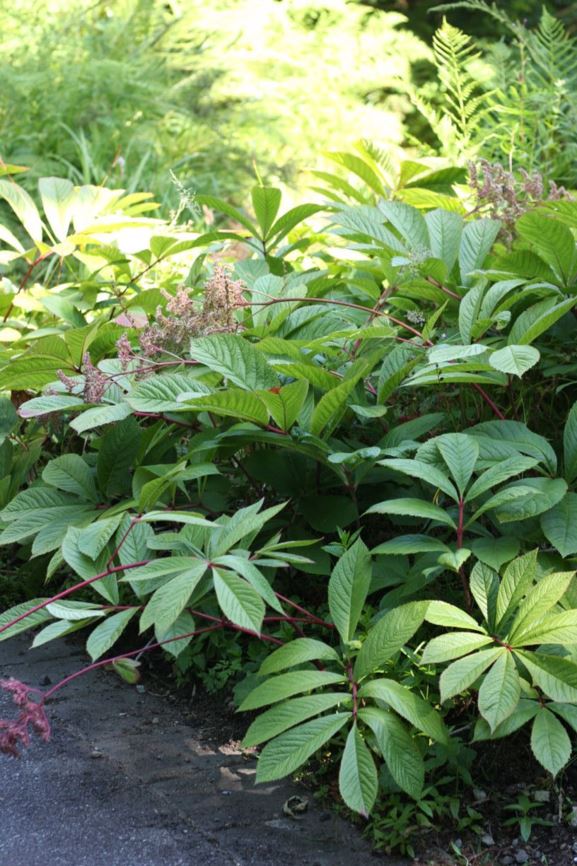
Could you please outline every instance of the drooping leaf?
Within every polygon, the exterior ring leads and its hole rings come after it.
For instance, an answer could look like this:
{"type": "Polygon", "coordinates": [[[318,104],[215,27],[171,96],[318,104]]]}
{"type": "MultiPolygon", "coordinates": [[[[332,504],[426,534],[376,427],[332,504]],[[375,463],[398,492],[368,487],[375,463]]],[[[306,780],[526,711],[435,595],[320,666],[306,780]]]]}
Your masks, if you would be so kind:
{"type": "Polygon", "coordinates": [[[412,637],[422,624],[426,614],[428,602],[409,602],[387,612],[370,630],[355,661],[354,671],[355,677],[359,679],[376,670],[401,649],[404,644],[412,637]]]}
{"type": "Polygon", "coordinates": [[[280,647],[264,660],[259,670],[259,675],[263,676],[278,672],[305,662],[313,660],[338,661],[339,657],[335,650],[323,642],[316,639],[303,637],[296,639],[280,647]]]}
{"type": "Polygon", "coordinates": [[[349,703],[352,698],[348,692],[336,693],[330,692],[291,699],[275,706],[261,714],[252,722],[243,740],[243,746],[247,748],[255,746],[275,737],[287,730],[314,716],[338,705],[349,703]]]}
{"type": "Polygon", "coordinates": [[[424,780],[424,763],[420,752],[415,742],[403,724],[394,714],[378,708],[367,707],[359,711],[359,718],[371,728],[380,751],[395,782],[407,793],[415,799],[419,799],[422,791],[424,780]]]}
{"type": "Polygon", "coordinates": [[[340,674],[324,671],[317,671],[306,670],[286,673],[268,679],[252,690],[239,707],[240,711],[252,710],[281,701],[301,693],[326,686],[346,682],[346,677],[340,674]]]}
{"type": "Polygon", "coordinates": [[[492,353],[489,359],[490,365],[499,371],[517,376],[520,378],[530,369],[537,364],[540,358],[540,354],[538,350],[532,346],[528,345],[508,345],[502,349],[492,353]]]}
{"type": "Polygon", "coordinates": [[[507,718],[514,712],[521,696],[521,687],[519,675],[511,652],[503,648],[501,653],[484,678],[479,691],[478,705],[481,714],[489,724],[492,732],[507,718]]]}
{"type": "Polygon", "coordinates": [[[569,761],[572,751],[571,741],[564,726],[554,714],[544,707],[541,707],[536,714],[532,729],[531,746],[535,759],[555,777],[569,761]]]}
{"type": "Polygon", "coordinates": [[[358,730],[356,721],[348,734],[339,770],[339,789],[341,796],[350,809],[367,817],[374,805],[376,799],[378,787],[378,779],[375,764],[371,754],[358,730]]]}
{"type": "Polygon", "coordinates": [[[328,589],[328,600],[331,617],[342,639],[345,643],[352,640],[368,593],[372,577],[371,558],[368,549],[359,538],[341,557],[333,570],[328,589]]]}
{"type": "Polygon", "coordinates": [[[257,782],[267,782],[282,778],[292,773],[334,736],[351,717],[351,712],[340,712],[307,722],[280,735],[266,745],[260,755],[257,767],[257,782]]]}

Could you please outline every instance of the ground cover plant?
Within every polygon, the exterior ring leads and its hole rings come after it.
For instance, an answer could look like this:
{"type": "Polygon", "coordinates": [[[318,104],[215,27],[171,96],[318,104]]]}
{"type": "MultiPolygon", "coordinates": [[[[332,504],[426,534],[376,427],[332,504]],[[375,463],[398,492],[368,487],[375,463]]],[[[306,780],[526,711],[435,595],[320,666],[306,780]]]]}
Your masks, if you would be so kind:
{"type": "MultiPolygon", "coordinates": [[[[486,757],[504,741],[511,755],[531,755],[560,824],[574,815],[568,791],[577,721],[577,391],[573,353],[577,276],[577,198],[550,174],[519,162],[520,170],[483,158],[466,165],[437,158],[401,158],[365,143],[329,154],[333,168],[316,171],[309,200],[293,206],[279,187],[258,182],[244,208],[209,193],[196,195],[197,229],[165,217],[150,193],[113,189],[50,175],[33,184],[19,165],[1,163],[0,391],[0,546],[28,567],[24,596],[0,614],[0,641],[33,629],[33,647],[76,632],[84,635],[91,665],[42,692],[10,678],[0,684],[15,698],[16,718],[0,720],[0,751],[16,756],[34,733],[49,738],[49,701],[69,681],[99,667],[112,667],[130,683],[138,680],[142,654],[163,649],[179,676],[200,675],[211,688],[234,683],[237,708],[252,714],[244,745],[260,749],[257,781],[270,781],[309,768],[356,814],[372,818],[373,838],[382,847],[411,853],[414,833],[444,819],[481,836],[483,806],[460,802],[486,757]]],[[[505,814],[525,839],[546,820],[524,792],[505,814]]]]}

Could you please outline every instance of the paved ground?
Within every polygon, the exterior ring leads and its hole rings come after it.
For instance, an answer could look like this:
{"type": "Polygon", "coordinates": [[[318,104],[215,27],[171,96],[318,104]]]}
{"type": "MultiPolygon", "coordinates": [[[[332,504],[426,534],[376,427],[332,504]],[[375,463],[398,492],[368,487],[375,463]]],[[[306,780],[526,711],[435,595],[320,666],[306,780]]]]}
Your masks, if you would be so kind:
{"type": "MultiPolygon", "coordinates": [[[[374,856],[353,827],[320,809],[314,802],[300,822],[283,816],[282,805],[294,792],[304,794],[290,783],[254,786],[254,764],[232,743],[208,746],[202,739],[200,724],[190,723],[164,700],[123,683],[113,674],[99,672],[72,683],[49,707],[53,733],[50,744],[35,743],[19,761],[0,755],[0,866],[267,866],[402,866],[401,861],[374,856]]],[[[43,685],[47,676],[54,682],[86,663],[78,647],[59,641],[29,652],[26,639],[0,642],[0,677],[13,676],[35,686],[43,685]]],[[[7,715],[12,707],[0,696],[0,715],[7,715]]]]}

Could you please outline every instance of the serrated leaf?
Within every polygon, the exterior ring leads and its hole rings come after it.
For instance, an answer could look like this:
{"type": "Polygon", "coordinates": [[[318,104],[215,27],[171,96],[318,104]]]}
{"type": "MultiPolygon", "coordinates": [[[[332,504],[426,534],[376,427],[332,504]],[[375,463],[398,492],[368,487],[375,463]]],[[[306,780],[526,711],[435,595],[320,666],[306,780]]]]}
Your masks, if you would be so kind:
{"type": "Polygon", "coordinates": [[[387,612],[370,630],[356,659],[354,673],[357,680],[376,670],[400,650],[405,643],[414,635],[421,625],[425,617],[429,602],[410,602],[387,612]]]}
{"type": "Polygon", "coordinates": [[[577,494],[569,492],[555,506],[541,516],[541,527],[545,536],[564,558],[577,553],[577,494]]]}
{"type": "Polygon", "coordinates": [[[570,485],[577,477],[577,402],[573,404],[570,411],[565,425],[563,437],[564,455],[564,477],[570,485]]]}
{"type": "Polygon", "coordinates": [[[470,286],[473,278],[467,275],[483,267],[484,262],[494,243],[501,227],[500,221],[488,219],[479,219],[466,224],[463,230],[459,254],[459,266],[464,286],[470,286]]]}
{"type": "Polygon", "coordinates": [[[535,252],[552,268],[562,285],[567,286],[571,284],[577,274],[577,252],[573,235],[570,229],[559,220],[545,215],[539,211],[532,210],[522,215],[515,226],[520,237],[528,243],[531,250],[535,252]]]}
{"type": "Polygon", "coordinates": [[[445,510],[427,501],[414,498],[399,498],[377,503],[369,508],[366,513],[390,514],[403,516],[420,517],[426,520],[431,520],[456,528],[455,523],[445,510]]]}
{"type": "Polygon", "coordinates": [[[472,632],[460,631],[441,635],[429,641],[423,651],[422,660],[423,664],[437,664],[459,658],[483,647],[492,642],[492,638],[490,636],[472,632]]]}
{"type": "Polygon", "coordinates": [[[257,709],[268,704],[272,704],[301,693],[326,686],[346,682],[346,677],[340,674],[324,671],[301,670],[282,674],[268,679],[256,687],[245,699],[239,707],[240,711],[257,709]]]}
{"type": "Polygon", "coordinates": [[[440,489],[455,501],[458,501],[459,496],[453,484],[447,476],[435,467],[425,461],[397,458],[378,461],[378,464],[413,478],[417,478],[435,487],[440,489]]]}
{"type": "Polygon", "coordinates": [[[556,304],[549,298],[539,302],[525,310],[515,321],[509,334],[508,340],[509,344],[527,345],[531,343],[550,328],[575,305],[575,298],[571,297],[556,304]]]}
{"type": "Polygon", "coordinates": [[[535,684],[553,700],[563,703],[577,703],[577,664],[569,659],[537,652],[516,651],[516,653],[530,673],[535,684]]]}
{"type": "Polygon", "coordinates": [[[376,799],[378,788],[378,779],[375,764],[371,754],[359,732],[355,721],[348,735],[339,770],[339,791],[344,801],[350,809],[366,817],[372,809],[376,799]]]}
{"type": "Polygon", "coordinates": [[[262,389],[268,389],[278,385],[278,378],[261,353],[246,339],[237,335],[220,333],[191,339],[190,357],[203,364],[211,370],[222,374],[228,381],[232,382],[244,390],[252,391],[262,389]]]}
{"type": "Polygon", "coordinates": [[[485,630],[478,624],[474,618],[464,611],[454,605],[441,601],[431,601],[428,606],[425,616],[426,621],[437,625],[481,632],[485,630]]]}
{"type": "Polygon", "coordinates": [[[250,726],[243,740],[243,747],[247,748],[259,745],[263,742],[279,735],[288,729],[297,725],[309,718],[343,703],[350,702],[351,698],[350,693],[344,692],[342,693],[328,693],[296,698],[273,707],[258,716],[250,726]]]}
{"type": "Polygon", "coordinates": [[[155,628],[155,637],[158,642],[163,643],[163,650],[176,658],[179,656],[192,640],[195,627],[195,620],[188,610],[183,610],[177,618],[168,629],[162,630],[155,628]]]}
{"type": "Polygon", "coordinates": [[[485,718],[493,733],[497,727],[501,723],[513,713],[521,696],[521,688],[519,675],[511,652],[504,649],[484,678],[479,691],[478,704],[481,715],[485,718]]]}
{"type": "Polygon", "coordinates": [[[304,637],[296,639],[280,647],[264,660],[259,670],[259,676],[267,675],[313,660],[339,661],[339,654],[331,647],[319,640],[304,637]]]}
{"type": "Polygon", "coordinates": [[[507,566],[498,590],[496,609],[496,623],[502,622],[508,614],[516,608],[520,601],[533,585],[536,576],[537,566],[537,550],[533,550],[514,560],[507,566]]]}
{"type": "Polygon", "coordinates": [[[269,231],[275,220],[280,206],[282,195],[280,189],[271,187],[257,186],[252,189],[251,194],[253,207],[261,232],[261,237],[268,238],[269,231]]]}
{"type": "Polygon", "coordinates": [[[42,241],[43,233],[40,216],[32,198],[23,188],[10,180],[0,180],[0,198],[3,198],[10,206],[33,241],[38,242],[42,241]]]}
{"type": "Polygon", "coordinates": [[[341,557],[333,570],[329,583],[328,592],[328,601],[331,617],[342,639],[345,643],[352,640],[368,593],[372,578],[371,559],[368,549],[359,538],[341,557]]]}
{"type": "Polygon", "coordinates": [[[525,457],[520,455],[508,458],[492,466],[480,475],[471,486],[467,492],[466,501],[469,502],[491,489],[497,486],[510,478],[523,473],[535,467],[538,462],[535,458],[529,457],[525,457]]]}
{"type": "Polygon", "coordinates": [[[30,610],[47,601],[47,598],[34,598],[10,608],[0,613],[0,641],[10,638],[29,629],[43,624],[47,621],[51,619],[51,615],[43,608],[35,612],[30,614],[13,625],[9,625],[13,620],[18,618],[30,610]]]}
{"type": "Polygon", "coordinates": [[[206,565],[205,561],[193,562],[192,566],[171,579],[155,591],[148,602],[141,616],[140,623],[141,632],[152,625],[161,632],[167,631],[180,615],[186,606],[192,593],[206,572],[206,565]]]}
{"type": "Polygon", "coordinates": [[[405,792],[415,799],[419,799],[422,791],[424,780],[424,766],[421,754],[414,740],[399,719],[391,713],[384,710],[370,707],[359,710],[359,719],[369,726],[373,732],[379,749],[394,780],[405,792]]]}
{"type": "Polygon", "coordinates": [[[479,454],[479,446],[475,439],[465,434],[455,433],[453,434],[446,434],[436,437],[435,441],[437,448],[458,488],[459,492],[463,495],[473,473],[479,454]]]}
{"type": "Polygon", "coordinates": [[[397,713],[433,740],[447,744],[449,740],[449,734],[439,713],[425,700],[401,684],[389,679],[374,679],[368,681],[359,688],[359,698],[372,698],[383,701],[397,713]]]}
{"type": "Polygon", "coordinates": [[[74,187],[71,181],[65,178],[57,177],[45,177],[38,180],[38,188],[45,214],[56,239],[61,242],[67,237],[72,214],[74,187]]]}
{"type": "Polygon", "coordinates": [[[260,634],[265,611],[265,605],[261,597],[249,583],[235,574],[213,568],[212,571],[216,595],[220,607],[225,616],[233,623],[256,634],[260,634]]]}
{"type": "Polygon", "coordinates": [[[260,755],[257,767],[257,783],[272,781],[279,779],[291,774],[335,735],[351,717],[351,712],[334,714],[310,721],[282,734],[266,745],[260,755]]]}
{"type": "Polygon", "coordinates": [[[492,353],[489,358],[489,364],[497,370],[504,373],[514,375],[520,378],[540,360],[540,352],[532,346],[528,345],[508,345],[502,349],[492,353]]]}
{"type": "Polygon", "coordinates": [[[80,552],[88,556],[92,559],[96,559],[106,546],[108,542],[118,527],[122,514],[117,516],[96,521],[89,526],[80,530],[78,537],[78,545],[80,552]]]}
{"type": "Polygon", "coordinates": [[[126,402],[109,405],[101,405],[88,409],[80,414],[70,421],[70,425],[77,433],[81,433],[122,420],[131,415],[132,409],[126,402]]]}
{"type": "Polygon", "coordinates": [[[504,650],[500,647],[479,651],[454,662],[443,671],[439,680],[441,695],[442,704],[450,698],[467,690],[497,658],[504,650]]]}
{"type": "Polygon", "coordinates": [[[107,652],[114,644],[122,634],[128,624],[136,612],[136,608],[131,608],[133,609],[121,611],[108,617],[95,628],[91,633],[87,641],[86,646],[87,651],[93,661],[99,658],[107,652]]]}
{"type": "MultiPolygon", "coordinates": [[[[474,598],[485,619],[489,622],[491,627],[495,620],[499,587],[499,579],[495,570],[489,566],[483,561],[477,563],[472,570],[469,581],[469,587],[474,598]]],[[[473,552],[475,549],[475,545],[473,545],[473,552]]]]}
{"type": "Polygon", "coordinates": [[[65,492],[71,493],[93,502],[97,501],[98,497],[93,474],[86,462],[77,454],[65,454],[50,461],[43,470],[42,478],[45,483],[65,492]]]}
{"type": "Polygon", "coordinates": [[[534,755],[538,762],[555,777],[570,760],[572,750],[571,742],[565,728],[556,716],[544,707],[538,710],[533,724],[531,738],[531,747],[534,755]]]}
{"type": "Polygon", "coordinates": [[[444,543],[437,539],[429,536],[416,534],[412,535],[399,536],[378,546],[370,552],[374,555],[402,555],[427,552],[447,553],[449,549],[444,543]]]}

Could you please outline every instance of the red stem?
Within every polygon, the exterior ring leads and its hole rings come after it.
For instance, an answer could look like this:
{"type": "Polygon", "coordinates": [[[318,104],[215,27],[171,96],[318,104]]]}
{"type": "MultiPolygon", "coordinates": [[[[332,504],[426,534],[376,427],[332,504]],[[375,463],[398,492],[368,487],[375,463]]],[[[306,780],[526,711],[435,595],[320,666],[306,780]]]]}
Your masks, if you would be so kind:
{"type": "Polygon", "coordinates": [[[293,608],[306,616],[309,621],[330,629],[334,629],[334,625],[317,617],[309,611],[299,605],[295,602],[277,592],[275,594],[278,599],[293,607],[293,608]]]}
{"type": "Polygon", "coordinates": [[[145,560],[138,562],[110,568],[105,571],[79,583],[38,604],[12,620],[6,624],[0,627],[0,634],[6,631],[14,625],[36,612],[45,608],[49,605],[89,585],[112,574],[122,571],[147,565],[150,560],[145,560]]]}

